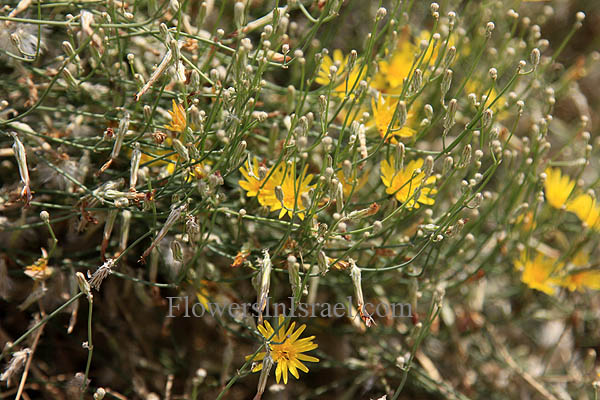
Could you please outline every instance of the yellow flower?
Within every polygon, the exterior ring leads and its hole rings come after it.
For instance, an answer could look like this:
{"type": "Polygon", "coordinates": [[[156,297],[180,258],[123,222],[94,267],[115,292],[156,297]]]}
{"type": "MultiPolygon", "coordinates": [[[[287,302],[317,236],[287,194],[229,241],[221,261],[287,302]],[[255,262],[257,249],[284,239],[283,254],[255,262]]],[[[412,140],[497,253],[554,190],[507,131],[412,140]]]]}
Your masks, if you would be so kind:
{"type": "Polygon", "coordinates": [[[572,262],[575,266],[582,267],[587,265],[589,261],[589,255],[587,251],[582,249],[577,252],[573,257],[572,262]]]}
{"type": "MultiPolygon", "coordinates": [[[[384,93],[398,93],[401,91],[404,79],[408,77],[415,60],[415,55],[421,52],[418,46],[412,43],[408,34],[403,34],[395,50],[388,60],[383,60],[378,63],[378,71],[373,80],[372,87],[384,93]]],[[[427,67],[426,62],[435,63],[440,49],[443,44],[443,40],[439,41],[434,49],[433,42],[429,43],[431,36],[430,32],[424,30],[414,39],[418,43],[425,40],[429,45],[427,51],[423,58],[423,62],[419,68],[424,71],[427,67]]],[[[448,48],[454,44],[452,37],[448,44],[448,48]]]]}
{"type": "Polygon", "coordinates": [[[296,204],[297,215],[302,219],[304,218],[304,208],[301,202],[301,196],[310,190],[314,185],[309,185],[313,175],[311,174],[306,175],[307,166],[300,176],[296,178],[296,167],[295,163],[285,171],[285,164],[281,164],[275,168],[273,172],[269,170],[262,179],[259,179],[259,167],[256,158],[254,158],[252,169],[247,166],[240,167],[240,171],[246,180],[239,180],[238,184],[245,190],[248,197],[258,197],[258,201],[262,206],[269,207],[271,211],[275,211],[280,210],[279,219],[287,214],[291,217],[296,204]],[[277,197],[275,191],[277,185],[281,187],[283,195],[282,202],[277,197]]]}
{"type": "Polygon", "coordinates": [[[575,182],[570,180],[568,176],[562,176],[560,168],[547,168],[545,171],[547,177],[544,183],[546,198],[549,204],[555,208],[560,209],[564,207],[567,200],[575,186],[575,182]]]}
{"type": "Polygon", "coordinates": [[[410,162],[401,170],[395,170],[395,158],[392,156],[390,160],[384,160],[381,164],[381,177],[382,181],[387,188],[385,193],[394,194],[397,200],[403,203],[407,203],[407,209],[420,208],[420,204],[430,205],[434,204],[435,200],[428,196],[437,194],[437,189],[428,187],[422,187],[421,184],[428,185],[433,184],[436,180],[435,176],[431,176],[425,179],[425,173],[421,171],[417,175],[416,170],[422,168],[423,164],[423,159],[418,159],[410,162]],[[418,198],[414,198],[419,187],[421,187],[418,194],[418,198]]]}
{"type": "MultiPolygon", "coordinates": [[[[188,170],[185,178],[185,182],[190,182],[194,179],[200,179],[204,178],[206,174],[204,168],[205,164],[202,162],[198,163],[196,159],[190,159],[190,166],[188,170]]],[[[174,162],[168,162],[166,168],[167,172],[171,175],[176,171],[177,164],[176,164],[180,157],[176,154],[166,158],[174,162]]]]}
{"type": "Polygon", "coordinates": [[[344,198],[348,198],[351,193],[355,194],[365,185],[368,180],[370,170],[363,173],[361,177],[357,179],[357,173],[353,172],[351,179],[347,179],[342,170],[339,170],[336,175],[340,183],[342,183],[343,191],[344,198]],[[352,191],[353,185],[355,181],[356,183],[353,193],[352,191]]]}
{"type": "Polygon", "coordinates": [[[34,263],[30,265],[25,268],[25,274],[36,281],[41,280],[45,280],[51,276],[53,272],[53,268],[48,267],[48,254],[44,248],[42,248],[42,257],[37,259],[34,263]]]}
{"type": "Polygon", "coordinates": [[[529,232],[535,229],[537,225],[535,220],[534,219],[534,213],[533,211],[529,211],[525,213],[523,213],[517,217],[516,222],[516,223],[521,225],[521,230],[524,232],[529,232]]]}
{"type": "Polygon", "coordinates": [[[275,186],[277,186],[276,179],[282,176],[281,166],[276,169],[272,174],[270,168],[262,179],[259,178],[259,171],[260,165],[256,157],[253,156],[252,167],[248,161],[244,166],[239,169],[245,179],[246,180],[239,180],[238,184],[245,190],[248,197],[258,197],[259,203],[263,206],[270,206],[273,198],[275,197],[275,186]]]}
{"type": "Polygon", "coordinates": [[[385,93],[394,93],[400,90],[404,80],[408,75],[411,69],[414,59],[415,53],[419,50],[410,41],[406,36],[398,45],[397,49],[392,54],[389,61],[383,60],[378,63],[378,71],[373,80],[372,86],[376,89],[385,93]]]}
{"type": "Polygon", "coordinates": [[[584,270],[586,271],[576,272],[567,275],[562,279],[558,282],[560,286],[566,287],[571,291],[582,291],[586,288],[596,290],[600,290],[600,271],[596,270],[584,270]]]}
{"type": "Polygon", "coordinates": [[[380,96],[376,104],[374,99],[372,99],[372,107],[373,119],[379,133],[382,138],[386,137],[386,141],[390,141],[392,143],[397,143],[395,136],[403,137],[405,138],[413,136],[415,134],[415,130],[407,126],[413,116],[413,113],[408,113],[407,119],[407,123],[400,129],[397,128],[397,124],[391,127],[389,126],[393,118],[395,112],[397,101],[393,101],[390,97],[387,102],[380,96]]]}
{"type": "Polygon", "coordinates": [[[315,80],[319,84],[324,86],[331,84],[330,73],[330,68],[335,65],[337,66],[336,81],[332,90],[333,94],[340,97],[344,97],[358,82],[364,78],[366,71],[366,67],[361,74],[360,71],[360,63],[358,59],[351,71],[348,71],[348,55],[344,56],[341,50],[337,49],[333,51],[333,59],[327,55],[323,58],[322,63],[315,80]]]}
{"type": "Polygon", "coordinates": [[[296,213],[300,219],[304,218],[304,208],[301,201],[301,196],[309,191],[314,185],[310,185],[313,175],[307,173],[307,167],[306,166],[300,176],[296,177],[296,163],[286,169],[288,170],[284,172],[284,165],[282,165],[275,171],[267,184],[272,182],[273,186],[273,191],[264,196],[263,200],[266,206],[269,206],[271,211],[275,211],[280,210],[279,218],[281,219],[286,214],[292,218],[294,207],[296,205],[296,213]],[[280,186],[283,193],[283,201],[278,200],[275,191],[275,186],[280,186]]]}
{"type": "Polygon", "coordinates": [[[165,125],[165,128],[177,132],[184,132],[186,125],[186,114],[183,105],[175,103],[175,100],[172,100],[172,106],[173,110],[167,112],[171,115],[171,120],[169,124],[165,125]]]}
{"type": "Polygon", "coordinates": [[[501,110],[505,103],[504,97],[500,97],[497,101],[498,94],[497,90],[493,87],[490,92],[489,87],[484,87],[484,83],[476,79],[470,79],[465,86],[465,92],[468,94],[473,93],[477,95],[478,101],[481,100],[483,95],[487,96],[485,100],[484,107],[489,108],[492,102],[495,101],[494,105],[491,108],[494,113],[498,113],[499,111],[498,118],[502,118],[508,114],[499,110],[501,110]]]}
{"type": "Polygon", "coordinates": [[[581,221],[585,223],[589,227],[595,229],[600,229],[600,209],[595,198],[588,194],[580,194],[568,202],[567,209],[577,215],[581,221]]]}
{"type": "Polygon", "coordinates": [[[551,284],[555,284],[559,281],[552,276],[554,272],[560,270],[564,264],[557,264],[556,259],[547,257],[541,253],[536,251],[535,258],[527,257],[526,251],[522,251],[519,259],[515,260],[514,264],[516,268],[523,271],[521,278],[521,281],[529,286],[530,288],[541,291],[552,296],[555,292],[555,288],[551,284]]]}
{"type": "MultiPolygon", "coordinates": [[[[298,339],[300,335],[307,326],[303,324],[294,332],[295,322],[292,323],[287,330],[284,324],[284,317],[280,315],[278,321],[279,326],[277,334],[267,320],[263,325],[258,325],[258,330],[265,339],[269,339],[269,345],[270,354],[273,360],[277,365],[275,373],[276,381],[278,384],[283,376],[284,385],[288,383],[288,371],[297,379],[299,379],[298,369],[306,373],[309,369],[301,362],[319,362],[318,358],[303,354],[302,353],[316,349],[318,345],[312,342],[315,336],[298,339]]],[[[259,352],[253,360],[259,361],[265,358],[267,352],[259,352]]],[[[262,363],[260,363],[251,371],[256,372],[262,370],[262,363]]],[[[247,360],[253,356],[249,355],[245,359],[247,360]]]]}

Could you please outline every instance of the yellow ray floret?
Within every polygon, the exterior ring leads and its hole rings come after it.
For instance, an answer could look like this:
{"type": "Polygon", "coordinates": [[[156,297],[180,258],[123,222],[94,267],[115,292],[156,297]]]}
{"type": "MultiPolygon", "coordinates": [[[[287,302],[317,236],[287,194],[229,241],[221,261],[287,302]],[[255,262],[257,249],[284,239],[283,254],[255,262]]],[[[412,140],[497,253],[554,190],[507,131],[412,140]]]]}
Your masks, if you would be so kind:
{"type": "MultiPolygon", "coordinates": [[[[304,354],[303,353],[316,349],[319,346],[313,342],[314,336],[299,339],[300,334],[304,331],[306,325],[302,325],[294,332],[295,322],[291,323],[287,330],[284,323],[284,317],[280,315],[278,321],[278,329],[276,333],[273,327],[266,320],[263,325],[258,325],[258,330],[264,338],[269,340],[269,345],[270,354],[273,360],[277,365],[275,373],[277,383],[279,383],[282,377],[285,385],[288,381],[288,372],[299,380],[298,370],[308,373],[308,368],[304,365],[302,361],[309,362],[319,362],[318,358],[304,354]]],[[[267,352],[259,352],[254,358],[255,361],[262,361],[265,357],[267,352]]],[[[253,373],[262,370],[262,362],[254,366],[253,373]]],[[[245,357],[249,360],[252,356],[250,355],[245,357]]]]}
{"type": "Polygon", "coordinates": [[[571,180],[567,175],[563,176],[560,169],[556,168],[547,168],[545,171],[547,177],[544,183],[546,199],[551,206],[559,209],[565,206],[566,202],[575,186],[575,182],[571,180]]]}
{"type": "Polygon", "coordinates": [[[175,132],[184,132],[186,127],[186,114],[183,105],[175,103],[175,100],[172,100],[172,105],[173,111],[169,110],[168,112],[171,116],[171,120],[169,124],[165,125],[165,128],[175,132]]]}
{"type": "Polygon", "coordinates": [[[417,170],[421,170],[423,166],[423,159],[418,159],[410,162],[401,169],[396,171],[395,158],[391,156],[391,159],[382,161],[381,166],[381,177],[382,181],[386,187],[386,193],[390,194],[394,194],[396,199],[401,202],[406,204],[408,209],[419,208],[420,204],[429,205],[433,205],[435,202],[433,195],[437,194],[437,189],[426,186],[435,183],[436,179],[435,176],[425,177],[425,173],[421,171],[417,173],[417,170]]]}

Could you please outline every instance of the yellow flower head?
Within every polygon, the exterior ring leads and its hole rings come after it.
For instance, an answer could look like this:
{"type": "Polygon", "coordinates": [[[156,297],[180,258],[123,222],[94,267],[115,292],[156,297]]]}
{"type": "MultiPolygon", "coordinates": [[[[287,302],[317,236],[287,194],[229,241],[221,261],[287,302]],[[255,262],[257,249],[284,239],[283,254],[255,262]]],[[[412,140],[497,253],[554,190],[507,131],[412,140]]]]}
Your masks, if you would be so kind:
{"type": "Polygon", "coordinates": [[[541,291],[549,295],[553,295],[555,292],[555,288],[551,285],[556,283],[559,281],[552,275],[565,265],[561,263],[557,264],[556,259],[544,256],[541,252],[536,252],[535,258],[528,257],[526,251],[522,251],[519,259],[515,260],[514,264],[516,268],[523,271],[522,274],[521,281],[529,286],[530,288],[541,291]]]}
{"type": "Polygon", "coordinates": [[[333,59],[327,55],[323,57],[322,63],[315,80],[319,84],[324,86],[331,84],[330,73],[330,68],[335,65],[337,68],[336,77],[336,81],[332,90],[333,94],[340,97],[344,97],[357,83],[365,77],[366,69],[360,74],[360,62],[357,60],[352,70],[348,71],[348,55],[344,56],[341,50],[337,49],[333,51],[333,59]]]}
{"type": "Polygon", "coordinates": [[[172,106],[173,110],[168,111],[171,117],[171,120],[169,124],[165,125],[165,128],[175,132],[184,132],[186,125],[186,114],[183,105],[175,103],[175,100],[172,100],[172,106]]]}
{"type": "Polygon", "coordinates": [[[281,166],[276,168],[272,173],[270,168],[261,180],[259,174],[260,164],[255,156],[253,158],[252,165],[248,162],[244,166],[240,168],[240,171],[245,179],[246,180],[239,180],[238,184],[245,190],[248,197],[257,197],[259,202],[262,206],[269,207],[273,204],[274,200],[277,201],[275,194],[275,188],[280,181],[283,174],[281,166]]]}
{"type": "Polygon", "coordinates": [[[343,188],[343,192],[344,198],[348,198],[351,194],[351,193],[355,194],[367,183],[370,171],[370,170],[364,172],[360,178],[357,178],[357,172],[353,172],[352,177],[348,179],[340,168],[336,175],[343,188]],[[355,181],[354,191],[352,191],[355,181]]]}
{"type": "Polygon", "coordinates": [[[41,280],[45,280],[51,276],[53,272],[53,268],[48,267],[48,254],[44,248],[42,248],[42,257],[37,260],[32,264],[25,268],[25,274],[36,281],[41,280]]]}
{"type": "Polygon", "coordinates": [[[517,217],[516,222],[519,225],[521,225],[521,230],[524,232],[528,232],[533,231],[536,227],[537,225],[535,220],[534,219],[534,212],[532,211],[528,211],[525,213],[523,213],[517,217]]]}
{"type": "Polygon", "coordinates": [[[296,178],[295,163],[286,170],[285,164],[281,164],[273,170],[269,170],[261,180],[259,177],[259,166],[255,157],[253,163],[252,169],[248,166],[241,167],[240,171],[246,180],[238,180],[239,185],[245,190],[248,197],[253,197],[257,196],[259,202],[262,206],[269,207],[271,211],[275,211],[280,210],[279,219],[286,215],[293,216],[294,205],[296,205],[296,213],[302,220],[304,217],[304,208],[301,201],[301,196],[309,191],[314,185],[310,185],[313,175],[311,174],[306,175],[307,166],[300,176],[296,178]],[[282,202],[277,198],[276,191],[276,186],[280,186],[283,194],[282,202]]]}
{"type": "MultiPolygon", "coordinates": [[[[304,331],[306,325],[302,325],[294,332],[295,322],[292,323],[287,330],[284,324],[284,317],[280,315],[278,321],[278,329],[276,333],[267,320],[263,325],[259,325],[258,330],[264,338],[269,340],[269,345],[270,354],[273,360],[277,365],[275,373],[276,381],[278,384],[283,376],[284,385],[288,383],[288,371],[297,379],[299,379],[298,369],[306,373],[309,369],[301,362],[319,362],[318,358],[303,354],[304,353],[316,349],[318,345],[312,342],[315,336],[299,339],[300,334],[304,331]]],[[[254,359],[257,361],[263,360],[266,356],[266,352],[259,352],[254,359]]],[[[256,372],[262,370],[262,363],[260,363],[251,371],[256,372]]],[[[245,359],[251,359],[250,355],[245,359]]]]}
{"type": "Polygon", "coordinates": [[[500,112],[498,115],[498,118],[502,118],[508,114],[502,111],[502,108],[506,102],[502,96],[497,101],[498,93],[495,88],[490,89],[490,88],[485,86],[486,84],[479,80],[475,79],[470,79],[465,86],[465,90],[467,94],[473,93],[477,95],[478,101],[483,101],[483,96],[486,96],[484,103],[484,108],[489,108],[493,101],[495,101],[494,105],[490,107],[494,113],[500,112]]]}
{"type": "MultiPolygon", "coordinates": [[[[185,182],[189,183],[195,179],[201,179],[206,176],[205,167],[205,162],[199,162],[195,159],[190,159],[190,166],[187,170],[187,174],[185,176],[185,182]]],[[[171,175],[175,173],[177,166],[177,162],[180,158],[176,153],[166,159],[174,161],[172,162],[168,162],[166,166],[166,171],[171,175]]],[[[207,164],[211,164],[208,161],[207,164]]]]}
{"type": "Polygon", "coordinates": [[[398,46],[396,50],[392,54],[389,60],[383,60],[378,63],[378,72],[374,77],[372,86],[376,89],[385,93],[394,93],[400,90],[404,80],[410,72],[414,59],[415,53],[419,50],[410,41],[407,36],[398,46]]]}
{"type": "Polygon", "coordinates": [[[560,286],[566,287],[571,291],[582,291],[587,288],[594,290],[600,290],[600,271],[596,270],[584,270],[586,271],[576,272],[567,275],[562,279],[558,282],[560,286]]]}
{"type": "Polygon", "coordinates": [[[274,185],[274,189],[271,196],[264,199],[265,205],[269,206],[271,211],[275,211],[280,210],[279,219],[286,215],[292,217],[294,206],[300,219],[304,218],[304,208],[301,201],[301,196],[309,191],[315,185],[309,185],[314,175],[306,173],[308,168],[305,167],[300,176],[296,177],[296,163],[286,169],[288,170],[284,172],[284,165],[281,165],[271,178],[274,185]],[[280,201],[275,194],[275,186],[280,186],[283,193],[283,201],[280,201]]]}
{"type": "MultiPolygon", "coordinates": [[[[386,137],[386,141],[389,141],[393,143],[397,143],[395,136],[407,138],[413,136],[416,131],[409,127],[405,124],[400,130],[395,123],[394,126],[390,127],[396,108],[397,101],[392,101],[391,98],[386,102],[380,95],[376,104],[374,99],[372,99],[372,107],[373,119],[379,133],[382,138],[386,137]]],[[[407,122],[411,120],[413,116],[413,113],[408,113],[407,122]]]]}
{"type": "Polygon", "coordinates": [[[595,229],[600,229],[600,209],[595,198],[588,194],[580,194],[568,202],[567,209],[577,215],[581,221],[585,223],[589,227],[595,229]]]}
{"type": "Polygon", "coordinates": [[[560,168],[547,168],[545,171],[547,177],[544,183],[546,198],[549,204],[555,208],[560,209],[564,207],[567,200],[575,186],[575,182],[571,180],[568,176],[562,176],[560,168]]]}
{"type": "Polygon", "coordinates": [[[394,194],[397,200],[403,203],[407,203],[407,209],[420,208],[420,204],[431,205],[436,201],[430,196],[437,194],[437,189],[424,186],[433,184],[436,180],[435,176],[431,176],[425,179],[425,172],[416,173],[418,168],[419,170],[423,167],[424,159],[419,159],[411,161],[402,170],[396,170],[395,163],[395,158],[392,156],[390,160],[384,160],[381,164],[381,177],[382,181],[386,187],[386,194],[394,194]]]}

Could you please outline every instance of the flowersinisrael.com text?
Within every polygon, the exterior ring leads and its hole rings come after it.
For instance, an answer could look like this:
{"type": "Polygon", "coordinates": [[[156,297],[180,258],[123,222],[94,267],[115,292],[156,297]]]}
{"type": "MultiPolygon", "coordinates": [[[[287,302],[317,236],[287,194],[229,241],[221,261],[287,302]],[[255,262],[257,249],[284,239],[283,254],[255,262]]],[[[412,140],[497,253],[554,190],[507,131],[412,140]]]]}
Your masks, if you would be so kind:
{"type": "MultiPolygon", "coordinates": [[[[259,314],[259,303],[236,303],[222,304],[209,302],[204,304],[199,301],[191,302],[188,296],[180,296],[178,297],[168,297],[168,312],[167,317],[172,318],[178,316],[186,318],[194,317],[215,316],[221,317],[226,314],[233,318],[252,316],[256,318],[259,314]]],[[[346,316],[353,318],[357,313],[352,308],[352,296],[347,296],[348,303],[305,303],[301,302],[294,305],[293,297],[289,297],[291,306],[284,303],[276,303],[270,304],[270,296],[267,300],[263,313],[263,317],[278,316],[308,318],[340,318],[346,316]]],[[[412,318],[412,311],[410,303],[380,303],[376,305],[367,302],[363,307],[363,313],[372,317],[412,318]]]]}

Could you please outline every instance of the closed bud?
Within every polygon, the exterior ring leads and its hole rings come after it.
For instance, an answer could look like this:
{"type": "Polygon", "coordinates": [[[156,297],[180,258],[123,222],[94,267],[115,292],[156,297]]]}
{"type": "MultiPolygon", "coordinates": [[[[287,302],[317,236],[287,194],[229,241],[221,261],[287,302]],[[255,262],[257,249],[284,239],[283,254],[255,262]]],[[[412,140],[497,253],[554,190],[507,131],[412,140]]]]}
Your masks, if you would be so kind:
{"type": "Polygon", "coordinates": [[[343,199],[344,199],[343,191],[343,187],[342,183],[338,182],[336,189],[335,195],[336,203],[336,209],[338,213],[341,213],[343,209],[344,205],[343,199]]]}
{"type": "Polygon", "coordinates": [[[63,40],[62,45],[63,50],[68,57],[73,57],[74,53],[75,53],[73,48],[70,42],[66,41],[64,41],[63,40]]]}
{"type": "Polygon", "coordinates": [[[398,129],[401,129],[405,124],[407,120],[408,115],[406,105],[407,104],[403,101],[398,101],[396,109],[397,117],[396,122],[397,120],[398,129]]]}
{"type": "Polygon", "coordinates": [[[278,201],[283,205],[284,198],[284,194],[281,185],[280,187],[279,185],[275,187],[275,194],[278,201]]]}
{"type": "Polygon", "coordinates": [[[444,175],[448,174],[451,170],[454,164],[453,159],[451,156],[447,156],[444,160],[442,172],[443,176],[444,175]]]}
{"type": "Polygon", "coordinates": [[[448,91],[450,87],[452,82],[453,72],[451,69],[446,69],[442,78],[441,89],[442,94],[442,98],[445,97],[445,96],[448,91]]]}
{"type": "Polygon", "coordinates": [[[486,37],[490,37],[492,33],[495,28],[495,24],[492,22],[488,22],[486,25],[486,37]]]}
{"type": "Polygon", "coordinates": [[[464,148],[462,153],[461,162],[459,166],[459,168],[463,168],[469,165],[471,161],[472,153],[472,148],[470,144],[467,144],[464,148]]]}
{"type": "Polygon", "coordinates": [[[400,171],[404,169],[404,167],[405,147],[403,143],[399,142],[396,146],[396,148],[395,167],[396,171],[400,171]]]}
{"type": "Polygon", "coordinates": [[[432,106],[430,104],[426,104],[424,107],[424,111],[427,119],[430,120],[432,120],[434,111],[432,106]]]}
{"type": "Polygon", "coordinates": [[[380,7],[377,11],[376,16],[376,20],[378,20],[378,21],[382,19],[386,16],[387,12],[386,8],[382,7],[380,7]]]}
{"type": "Polygon", "coordinates": [[[73,89],[77,87],[79,83],[78,82],[73,76],[70,71],[66,68],[64,68],[62,72],[66,82],[73,89]]]}
{"type": "Polygon", "coordinates": [[[290,255],[287,259],[287,263],[288,273],[290,285],[292,289],[293,296],[297,299],[300,297],[300,291],[302,284],[301,279],[299,273],[299,264],[294,256],[290,255]]]}
{"type": "Polygon", "coordinates": [[[239,1],[235,3],[234,8],[234,20],[237,28],[239,29],[244,25],[245,11],[245,6],[243,2],[239,1]]]}
{"type": "Polygon", "coordinates": [[[81,292],[85,294],[90,302],[92,301],[93,295],[92,295],[90,286],[88,282],[83,273],[77,271],[76,276],[77,283],[81,292]]]}
{"type": "Polygon", "coordinates": [[[176,139],[173,139],[172,142],[175,150],[179,156],[181,158],[187,162],[189,162],[190,158],[189,157],[189,153],[187,149],[180,140],[176,139]]]}
{"type": "Polygon", "coordinates": [[[414,93],[418,92],[421,88],[423,83],[423,74],[421,70],[417,68],[414,72],[412,81],[410,86],[410,90],[413,94],[414,93]]]}
{"type": "Polygon", "coordinates": [[[493,112],[492,110],[488,108],[483,113],[482,118],[483,126],[484,128],[488,128],[491,124],[493,119],[493,112]]]}
{"type": "Polygon", "coordinates": [[[447,132],[454,124],[455,122],[455,116],[457,109],[458,103],[456,99],[453,99],[449,102],[446,115],[444,119],[443,126],[447,132]]]}
{"type": "Polygon", "coordinates": [[[424,172],[426,177],[430,177],[432,175],[433,171],[434,164],[434,160],[432,156],[427,156],[424,162],[424,172]]]}
{"type": "Polygon", "coordinates": [[[321,115],[321,118],[324,118],[325,113],[327,109],[327,97],[323,95],[320,95],[318,99],[319,103],[319,111],[321,115]]]}
{"type": "Polygon", "coordinates": [[[348,72],[353,70],[356,62],[357,60],[357,51],[353,49],[350,53],[348,57],[348,60],[346,66],[346,71],[348,71],[348,72]]]}
{"type": "Polygon", "coordinates": [[[179,241],[175,240],[173,240],[170,245],[173,256],[173,257],[176,261],[183,262],[184,260],[184,256],[182,247],[179,241]]]}
{"type": "Polygon", "coordinates": [[[326,274],[330,267],[329,261],[328,258],[325,253],[321,250],[320,250],[317,256],[317,264],[319,269],[319,273],[322,275],[326,274]]]}
{"type": "Polygon", "coordinates": [[[152,114],[152,108],[148,105],[144,105],[143,110],[144,118],[148,121],[150,121],[152,114]]]}
{"type": "Polygon", "coordinates": [[[530,58],[531,63],[534,67],[538,65],[539,66],[541,54],[540,56],[540,51],[538,48],[534,48],[531,53],[530,58]]]}
{"type": "Polygon", "coordinates": [[[48,212],[44,210],[40,212],[40,218],[43,222],[47,224],[50,220],[50,216],[48,212]]]}
{"type": "Polygon", "coordinates": [[[445,56],[443,64],[444,67],[447,68],[452,65],[455,59],[456,53],[457,51],[455,46],[451,46],[448,50],[445,56]]]}
{"type": "Polygon", "coordinates": [[[351,161],[347,160],[346,159],[343,163],[342,168],[343,174],[346,180],[349,181],[352,179],[352,165],[351,161]]]}

